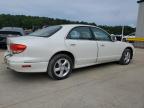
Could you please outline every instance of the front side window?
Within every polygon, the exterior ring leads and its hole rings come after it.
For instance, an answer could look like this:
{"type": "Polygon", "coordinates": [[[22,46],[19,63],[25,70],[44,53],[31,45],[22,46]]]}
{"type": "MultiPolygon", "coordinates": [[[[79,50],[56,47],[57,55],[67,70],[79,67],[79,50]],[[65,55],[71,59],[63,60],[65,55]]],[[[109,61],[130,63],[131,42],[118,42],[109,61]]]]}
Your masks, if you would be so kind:
{"type": "Polygon", "coordinates": [[[111,39],[109,35],[109,34],[102,30],[98,28],[92,28],[92,31],[96,39],[102,41],[111,41],[111,39]]]}
{"type": "Polygon", "coordinates": [[[32,36],[45,37],[49,37],[59,31],[62,27],[60,26],[49,26],[49,27],[39,30],[36,31],[28,35],[32,36]]]}
{"type": "Polygon", "coordinates": [[[73,29],[71,29],[73,30],[69,32],[71,33],[69,33],[67,38],[70,39],[74,39],[87,40],[91,40],[92,38],[92,36],[89,28],[87,27],[77,27],[73,29]]]}

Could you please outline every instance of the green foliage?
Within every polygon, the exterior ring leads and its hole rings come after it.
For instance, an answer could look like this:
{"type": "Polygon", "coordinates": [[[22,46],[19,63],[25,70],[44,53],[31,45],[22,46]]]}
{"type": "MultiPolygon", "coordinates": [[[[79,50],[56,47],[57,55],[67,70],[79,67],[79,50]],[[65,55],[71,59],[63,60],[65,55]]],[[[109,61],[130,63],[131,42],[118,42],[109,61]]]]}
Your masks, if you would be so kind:
{"type": "MultiPolygon", "coordinates": [[[[105,26],[107,25],[103,26],[100,25],[99,27],[102,28],[108,32],[108,33],[117,35],[121,35],[122,33],[122,26],[105,26]]],[[[129,26],[124,26],[124,35],[128,35],[134,32],[135,32],[135,28],[133,28],[129,26]]]]}
{"type": "MultiPolygon", "coordinates": [[[[0,16],[0,28],[5,27],[11,26],[14,27],[21,27],[25,28],[30,29],[34,27],[40,28],[45,25],[49,25],[48,26],[52,25],[67,24],[84,24],[93,25],[97,26],[96,25],[95,23],[91,23],[80,21],[82,22],[77,21],[73,21],[62,19],[57,19],[45,17],[32,16],[18,15],[2,14],[0,16]]],[[[104,29],[110,33],[111,34],[121,34],[122,28],[121,26],[98,26],[104,29]]],[[[127,26],[126,26],[124,31],[125,35],[127,35],[135,31],[135,28],[134,28],[127,26]]]]}
{"type": "Polygon", "coordinates": [[[89,23],[85,22],[73,21],[62,19],[58,19],[43,17],[32,16],[18,15],[1,14],[0,17],[0,29],[1,27],[10,26],[21,27],[25,28],[29,28],[29,29],[33,27],[34,26],[39,27],[39,28],[45,25],[49,25],[47,26],[53,25],[68,24],[82,24],[97,25],[94,23],[89,23]]]}

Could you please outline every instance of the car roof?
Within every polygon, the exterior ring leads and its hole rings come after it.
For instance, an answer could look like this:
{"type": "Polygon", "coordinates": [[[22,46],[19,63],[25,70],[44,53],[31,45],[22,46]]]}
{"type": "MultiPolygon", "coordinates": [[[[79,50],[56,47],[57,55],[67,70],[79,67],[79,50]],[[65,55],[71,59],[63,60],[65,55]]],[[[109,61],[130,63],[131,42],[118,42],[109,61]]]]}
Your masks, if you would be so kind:
{"type": "Polygon", "coordinates": [[[96,26],[91,25],[79,24],[64,24],[59,26],[62,26],[64,28],[69,29],[67,30],[73,29],[73,28],[82,26],[89,27],[98,27],[96,26]]]}
{"type": "Polygon", "coordinates": [[[82,26],[91,27],[95,27],[97,26],[83,24],[64,24],[60,26],[69,27],[75,27],[82,26]]]}

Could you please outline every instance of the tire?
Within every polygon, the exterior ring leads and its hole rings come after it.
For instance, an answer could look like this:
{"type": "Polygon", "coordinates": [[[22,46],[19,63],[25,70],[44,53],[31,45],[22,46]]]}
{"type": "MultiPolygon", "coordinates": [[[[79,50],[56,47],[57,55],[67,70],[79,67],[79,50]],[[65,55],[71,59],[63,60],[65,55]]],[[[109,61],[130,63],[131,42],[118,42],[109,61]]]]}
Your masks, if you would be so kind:
{"type": "Polygon", "coordinates": [[[69,77],[72,71],[73,67],[73,62],[71,58],[67,55],[63,54],[58,54],[54,56],[50,61],[48,67],[48,75],[53,79],[60,80],[65,79],[69,77]]]}
{"type": "Polygon", "coordinates": [[[119,64],[123,65],[127,65],[131,62],[132,54],[131,50],[129,49],[125,49],[119,62],[119,64]]]}

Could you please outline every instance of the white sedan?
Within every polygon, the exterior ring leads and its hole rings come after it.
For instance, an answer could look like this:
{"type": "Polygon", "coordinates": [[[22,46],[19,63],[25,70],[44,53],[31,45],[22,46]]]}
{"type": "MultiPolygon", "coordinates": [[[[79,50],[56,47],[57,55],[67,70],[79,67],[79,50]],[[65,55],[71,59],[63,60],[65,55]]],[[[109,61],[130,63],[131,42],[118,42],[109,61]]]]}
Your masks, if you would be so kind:
{"type": "Polygon", "coordinates": [[[47,72],[50,77],[58,80],[66,78],[69,76],[74,68],[79,68],[97,64],[109,62],[118,61],[120,64],[125,65],[129,64],[132,59],[134,50],[134,48],[131,44],[124,42],[117,41],[113,38],[105,31],[95,26],[85,25],[78,25],[74,24],[72,25],[63,25],[51,26],[37,31],[33,33],[29,34],[29,36],[18,37],[14,38],[10,38],[7,40],[7,44],[8,50],[5,54],[5,61],[7,65],[8,68],[14,70],[18,72],[47,72]]]}

